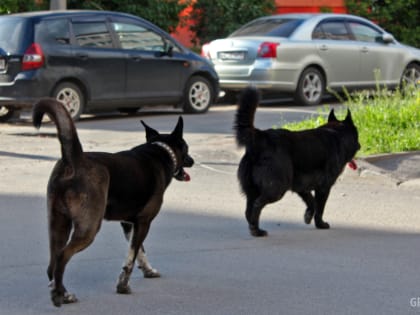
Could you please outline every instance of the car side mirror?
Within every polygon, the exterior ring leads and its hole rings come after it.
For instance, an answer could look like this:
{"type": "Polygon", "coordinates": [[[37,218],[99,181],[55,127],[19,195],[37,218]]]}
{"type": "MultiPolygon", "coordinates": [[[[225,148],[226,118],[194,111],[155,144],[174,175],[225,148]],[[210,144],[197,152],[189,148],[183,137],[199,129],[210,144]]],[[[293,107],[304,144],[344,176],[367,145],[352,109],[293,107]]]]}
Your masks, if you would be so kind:
{"type": "Polygon", "coordinates": [[[173,48],[174,48],[172,44],[168,42],[165,41],[163,48],[163,51],[158,51],[160,52],[156,53],[156,56],[161,57],[165,56],[172,57],[173,55],[173,48]]]}
{"type": "Polygon", "coordinates": [[[382,36],[382,42],[387,44],[392,43],[393,43],[395,39],[394,39],[393,35],[392,35],[388,33],[384,33],[382,36]]]}
{"type": "Polygon", "coordinates": [[[172,44],[168,42],[166,42],[165,45],[165,54],[170,57],[174,56],[173,55],[173,48],[174,48],[172,44]]]}

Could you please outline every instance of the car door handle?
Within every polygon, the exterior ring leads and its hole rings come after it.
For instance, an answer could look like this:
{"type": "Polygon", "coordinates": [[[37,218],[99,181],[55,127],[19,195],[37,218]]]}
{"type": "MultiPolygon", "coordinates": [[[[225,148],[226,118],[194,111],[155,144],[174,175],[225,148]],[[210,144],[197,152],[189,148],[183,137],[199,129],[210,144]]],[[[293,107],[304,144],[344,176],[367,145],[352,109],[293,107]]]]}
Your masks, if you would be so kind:
{"type": "Polygon", "coordinates": [[[87,60],[89,57],[87,54],[79,53],[75,55],[77,56],[76,57],[83,60],[87,60]]]}
{"type": "Polygon", "coordinates": [[[322,45],[320,45],[319,48],[321,51],[327,51],[328,50],[328,46],[324,44],[322,45]]]}
{"type": "Polygon", "coordinates": [[[361,48],[361,52],[365,53],[369,52],[369,51],[368,47],[365,46],[361,48]]]}
{"type": "Polygon", "coordinates": [[[137,62],[143,59],[141,56],[137,55],[133,56],[130,56],[130,57],[132,60],[137,62]]]}

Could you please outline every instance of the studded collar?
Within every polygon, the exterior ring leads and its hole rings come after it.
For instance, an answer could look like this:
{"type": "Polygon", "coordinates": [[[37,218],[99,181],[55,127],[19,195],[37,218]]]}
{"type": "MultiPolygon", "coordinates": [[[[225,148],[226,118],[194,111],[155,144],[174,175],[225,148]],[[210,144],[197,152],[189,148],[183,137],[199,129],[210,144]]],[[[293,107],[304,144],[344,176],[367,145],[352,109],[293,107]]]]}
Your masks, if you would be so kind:
{"type": "Polygon", "coordinates": [[[178,174],[179,170],[177,167],[177,160],[176,156],[174,152],[169,145],[163,142],[159,141],[156,141],[151,143],[159,146],[165,150],[169,155],[173,163],[174,176],[178,174]]]}

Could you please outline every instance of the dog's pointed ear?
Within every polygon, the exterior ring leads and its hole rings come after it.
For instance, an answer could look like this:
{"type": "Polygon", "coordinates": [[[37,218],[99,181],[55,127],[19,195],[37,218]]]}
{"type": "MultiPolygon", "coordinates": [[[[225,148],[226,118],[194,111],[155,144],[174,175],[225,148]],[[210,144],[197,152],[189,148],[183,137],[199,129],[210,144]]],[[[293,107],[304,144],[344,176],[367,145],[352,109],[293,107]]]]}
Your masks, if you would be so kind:
{"type": "Polygon", "coordinates": [[[176,126],[172,133],[172,135],[173,135],[178,138],[182,138],[183,136],[183,119],[181,115],[179,118],[176,126]]]}
{"type": "Polygon", "coordinates": [[[159,132],[154,129],[150,127],[142,120],[141,121],[142,125],[145,127],[146,137],[147,142],[149,142],[154,138],[158,136],[159,136],[159,132]]]}
{"type": "Polygon", "coordinates": [[[328,117],[328,122],[336,122],[338,121],[335,115],[334,110],[335,109],[331,109],[331,110],[328,117]]]}
{"type": "Polygon", "coordinates": [[[353,124],[353,121],[350,109],[349,110],[348,108],[346,117],[344,121],[346,122],[344,123],[353,124]]]}

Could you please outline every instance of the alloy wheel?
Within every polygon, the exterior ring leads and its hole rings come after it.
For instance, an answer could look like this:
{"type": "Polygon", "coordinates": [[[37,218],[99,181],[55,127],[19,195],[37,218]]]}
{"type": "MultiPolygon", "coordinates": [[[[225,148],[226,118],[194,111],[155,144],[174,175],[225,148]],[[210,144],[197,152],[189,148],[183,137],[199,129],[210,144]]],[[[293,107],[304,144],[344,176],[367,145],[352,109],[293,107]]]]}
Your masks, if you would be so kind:
{"type": "Polygon", "coordinates": [[[322,96],[323,84],[321,79],[316,73],[312,73],[312,72],[307,74],[304,78],[302,87],[302,91],[304,96],[308,101],[309,102],[317,102],[320,98],[322,96]]]}

